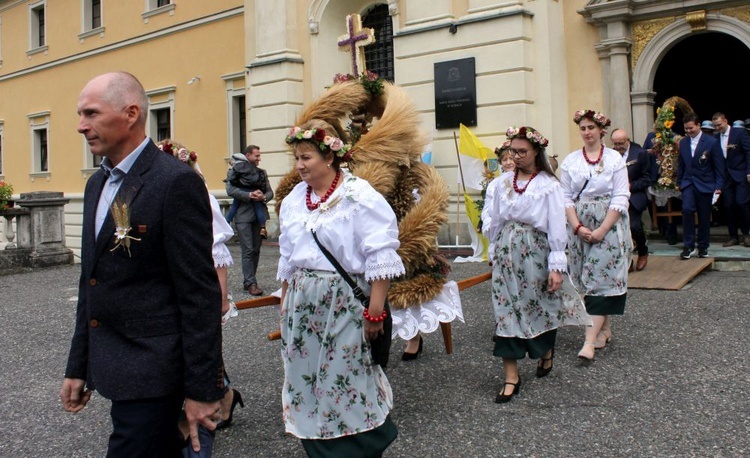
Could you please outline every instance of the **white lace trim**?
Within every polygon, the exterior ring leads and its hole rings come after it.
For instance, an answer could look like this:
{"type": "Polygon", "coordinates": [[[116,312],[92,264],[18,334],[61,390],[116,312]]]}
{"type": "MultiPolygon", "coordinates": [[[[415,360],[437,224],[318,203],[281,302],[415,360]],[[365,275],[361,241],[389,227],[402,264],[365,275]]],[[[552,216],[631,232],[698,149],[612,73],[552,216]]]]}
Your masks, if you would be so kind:
{"type": "Polygon", "coordinates": [[[622,214],[628,214],[628,206],[626,205],[624,206],[616,204],[610,204],[609,209],[617,211],[621,213],[622,214]]]}
{"type": "MultiPolygon", "coordinates": [[[[366,182],[347,172],[343,172],[344,174],[342,186],[333,193],[327,202],[320,205],[318,209],[311,211],[307,209],[305,201],[307,185],[304,181],[300,183],[284,198],[284,206],[288,205],[287,210],[284,214],[289,223],[303,223],[307,230],[316,230],[320,227],[334,224],[339,221],[352,219],[357,212],[362,202],[374,201],[377,197],[375,189],[368,186],[366,182]]],[[[317,201],[317,196],[312,198],[313,202],[317,201]]]]}
{"type": "Polygon", "coordinates": [[[294,273],[297,268],[279,265],[277,269],[277,273],[276,278],[277,281],[285,281],[290,282],[294,273]]]}
{"type": "Polygon", "coordinates": [[[370,265],[371,264],[366,265],[365,274],[365,279],[368,283],[374,281],[384,279],[391,279],[405,274],[405,269],[403,263],[394,250],[390,250],[397,259],[370,265]]]}
{"type": "Polygon", "coordinates": [[[416,337],[418,333],[430,333],[436,331],[441,323],[447,323],[457,320],[464,322],[461,301],[457,284],[453,280],[445,283],[440,293],[434,298],[420,305],[403,309],[392,309],[393,327],[392,336],[408,340],[416,337]]]}
{"type": "Polygon", "coordinates": [[[590,178],[595,175],[601,175],[610,176],[622,168],[626,167],[626,160],[616,151],[605,147],[602,161],[598,164],[594,166],[585,161],[583,157],[580,149],[571,153],[561,165],[561,169],[565,171],[574,178],[574,181],[582,181],[590,178]]]}
{"type": "Polygon", "coordinates": [[[556,271],[566,273],[568,265],[567,258],[565,251],[551,251],[548,256],[548,271],[556,271]]]}
{"type": "Polygon", "coordinates": [[[212,254],[215,268],[226,267],[233,265],[233,259],[227,247],[223,244],[212,247],[212,254]]]}
{"type": "Polygon", "coordinates": [[[528,188],[524,191],[523,195],[516,193],[513,187],[513,173],[507,173],[497,179],[504,180],[496,186],[495,193],[499,193],[502,201],[513,205],[523,196],[529,197],[536,200],[541,199],[560,187],[559,181],[551,177],[544,175],[539,175],[528,184],[528,188]]]}

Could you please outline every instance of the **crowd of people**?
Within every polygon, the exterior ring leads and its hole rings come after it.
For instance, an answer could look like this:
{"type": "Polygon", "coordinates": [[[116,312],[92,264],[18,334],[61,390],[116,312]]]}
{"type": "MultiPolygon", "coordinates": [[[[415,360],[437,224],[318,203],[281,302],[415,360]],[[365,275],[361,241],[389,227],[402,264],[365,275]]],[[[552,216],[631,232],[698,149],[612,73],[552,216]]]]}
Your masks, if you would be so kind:
{"type": "MultiPolygon", "coordinates": [[[[253,144],[236,157],[226,179],[227,192],[236,202],[227,219],[204,184],[196,153],[172,139],[155,144],[145,133],[147,101],[143,87],[132,74],[117,72],[98,76],[88,83],[78,98],[79,130],[95,154],[103,156],[102,169],[86,183],[82,259],[75,328],[60,396],[65,410],[76,413],[86,406],[94,389],[111,401],[112,430],[107,456],[210,456],[215,430],[231,426],[235,407],[244,405],[240,392],[231,387],[222,356],[221,326],[236,312],[227,283],[227,268],[234,263],[225,243],[235,235],[228,221],[233,219],[241,245],[243,286],[251,296],[263,294],[255,278],[268,201],[274,197],[266,172],[258,167],[261,149],[253,144]]],[[[399,432],[390,418],[394,398],[385,371],[390,315],[387,296],[390,281],[406,273],[400,254],[399,227],[393,208],[373,186],[344,167],[351,156],[342,132],[324,119],[313,119],[293,128],[286,137],[300,181],[285,197],[279,211],[279,259],[277,277],[281,282],[282,415],[287,432],[300,439],[308,456],[381,456],[399,432]]],[[[504,379],[493,400],[508,403],[522,389],[521,359],[536,359],[535,376],[541,378],[553,371],[557,330],[564,325],[585,328],[578,357],[587,363],[613,339],[611,318],[626,312],[628,271],[646,269],[649,252],[641,219],[649,203],[648,189],[655,179],[652,155],[629,139],[623,128],[611,132],[612,149],[603,144],[611,121],[601,112],[581,109],[572,116],[584,145],[564,158],[559,179],[543,134],[529,125],[507,129],[505,142],[496,150],[503,172],[488,185],[480,227],[490,241],[491,301],[495,324],[493,354],[502,360],[504,379]]],[[[734,218],[726,245],[750,244],[750,138],[743,128],[729,126],[723,113],[713,116],[714,138],[692,113],[685,116],[677,176],[682,195],[684,259],[707,255],[711,201],[719,195],[734,218]]]]}

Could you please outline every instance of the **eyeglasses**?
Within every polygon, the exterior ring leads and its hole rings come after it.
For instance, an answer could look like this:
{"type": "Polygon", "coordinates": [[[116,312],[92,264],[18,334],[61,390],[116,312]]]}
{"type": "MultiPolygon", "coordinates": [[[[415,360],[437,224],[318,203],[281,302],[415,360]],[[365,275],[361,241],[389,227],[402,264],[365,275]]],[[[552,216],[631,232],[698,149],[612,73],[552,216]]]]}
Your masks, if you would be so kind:
{"type": "Polygon", "coordinates": [[[523,158],[527,156],[529,150],[527,149],[519,149],[509,148],[508,151],[511,156],[518,156],[519,158],[523,158]]]}

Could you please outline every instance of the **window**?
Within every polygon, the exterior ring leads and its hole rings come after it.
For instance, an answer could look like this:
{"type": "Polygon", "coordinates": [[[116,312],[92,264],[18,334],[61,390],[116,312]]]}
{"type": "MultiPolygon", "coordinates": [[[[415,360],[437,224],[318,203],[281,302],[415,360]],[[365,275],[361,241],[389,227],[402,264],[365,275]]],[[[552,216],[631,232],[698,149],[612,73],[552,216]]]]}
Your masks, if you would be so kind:
{"type": "Polygon", "coordinates": [[[82,31],[78,36],[81,43],[84,43],[86,38],[98,35],[104,38],[105,27],[104,29],[103,12],[103,4],[102,0],[82,0],[82,31]]]}
{"type": "Polygon", "coordinates": [[[37,177],[47,177],[49,180],[50,164],[49,138],[50,118],[50,112],[46,111],[27,115],[30,121],[31,135],[31,174],[32,180],[37,177]]]}
{"type": "Polygon", "coordinates": [[[222,76],[226,83],[227,101],[227,140],[228,150],[226,158],[229,159],[233,154],[243,152],[247,144],[247,112],[246,99],[245,76],[245,72],[239,72],[222,76]]]}
{"type": "Polygon", "coordinates": [[[156,126],[156,140],[159,141],[166,139],[171,138],[171,123],[170,108],[165,108],[163,109],[153,110],[152,114],[155,120],[156,126]]]}
{"type": "Polygon", "coordinates": [[[145,0],[145,11],[141,15],[144,21],[144,23],[148,23],[150,17],[158,15],[167,14],[173,17],[176,4],[169,0],[145,0]]]}
{"type": "Polygon", "coordinates": [[[46,8],[46,2],[39,2],[30,6],[30,48],[32,49],[45,47],[47,45],[46,40],[45,14],[46,8]]]}
{"type": "Polygon", "coordinates": [[[169,5],[172,2],[169,0],[157,0],[157,7],[161,7],[169,5]]]}
{"type": "Polygon", "coordinates": [[[95,29],[101,27],[101,0],[91,0],[91,29],[95,29]]]}
{"type": "Polygon", "coordinates": [[[377,4],[365,13],[362,25],[373,29],[375,34],[375,42],[368,46],[364,46],[367,69],[378,74],[381,77],[391,82],[395,81],[394,67],[393,44],[393,31],[392,22],[387,4],[377,4]]]}

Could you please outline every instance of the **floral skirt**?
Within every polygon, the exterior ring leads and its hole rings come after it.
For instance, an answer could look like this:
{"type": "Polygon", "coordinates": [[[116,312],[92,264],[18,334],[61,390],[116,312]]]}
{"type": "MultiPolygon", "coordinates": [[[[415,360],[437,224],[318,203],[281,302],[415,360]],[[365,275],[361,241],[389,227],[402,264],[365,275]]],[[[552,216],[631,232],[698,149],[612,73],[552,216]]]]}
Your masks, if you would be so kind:
{"type": "MultiPolygon", "coordinates": [[[[281,312],[281,334],[282,356],[285,371],[282,392],[283,415],[286,431],[302,439],[330,439],[357,434],[377,428],[385,422],[392,405],[392,392],[387,379],[380,366],[374,365],[364,333],[363,305],[354,297],[351,289],[338,273],[324,271],[296,270],[288,287],[281,312]]],[[[370,286],[359,276],[355,276],[361,288],[368,294],[370,286]]]]}
{"type": "Polygon", "coordinates": [[[586,314],[583,301],[567,274],[562,272],[563,282],[561,288],[554,292],[548,292],[548,256],[550,251],[546,234],[526,224],[515,222],[509,222],[503,228],[497,238],[493,255],[492,280],[492,298],[496,323],[495,335],[502,337],[515,337],[530,339],[561,326],[591,324],[591,318],[586,314]]]}
{"type": "MultiPolygon", "coordinates": [[[[620,217],[600,243],[590,244],[583,241],[568,227],[568,241],[570,274],[573,281],[586,298],[588,313],[598,315],[623,314],[624,310],[628,271],[632,257],[633,247],[628,214],[622,212],[620,217]],[[595,295],[598,299],[590,298],[595,295]]],[[[602,197],[590,199],[582,199],[576,203],[576,212],[579,219],[587,228],[598,228],[604,220],[609,210],[610,197],[602,197]]]]}

